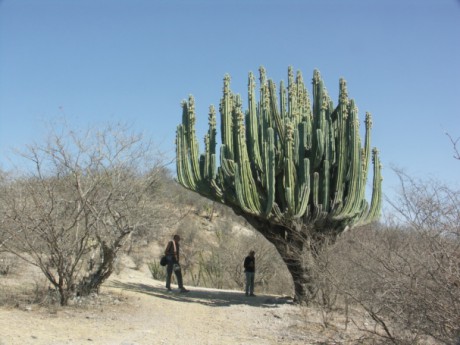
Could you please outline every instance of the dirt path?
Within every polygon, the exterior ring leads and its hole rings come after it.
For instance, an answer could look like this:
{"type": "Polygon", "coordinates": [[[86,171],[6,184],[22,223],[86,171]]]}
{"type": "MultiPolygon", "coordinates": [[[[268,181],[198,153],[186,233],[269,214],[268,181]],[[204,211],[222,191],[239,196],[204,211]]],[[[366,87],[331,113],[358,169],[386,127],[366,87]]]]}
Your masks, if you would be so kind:
{"type": "Polygon", "coordinates": [[[43,345],[78,344],[116,345],[185,344],[189,345],[218,344],[224,345],[245,344],[249,345],[276,344],[310,344],[305,335],[296,331],[294,314],[298,313],[298,308],[294,306],[286,299],[265,295],[249,298],[240,292],[189,287],[190,293],[182,294],[177,290],[169,294],[164,287],[164,283],[150,279],[145,272],[129,270],[120,276],[115,276],[105,284],[103,294],[110,292],[110,302],[96,303],[90,307],[75,307],[53,309],[23,306],[13,309],[0,309],[0,345],[43,345]]]}

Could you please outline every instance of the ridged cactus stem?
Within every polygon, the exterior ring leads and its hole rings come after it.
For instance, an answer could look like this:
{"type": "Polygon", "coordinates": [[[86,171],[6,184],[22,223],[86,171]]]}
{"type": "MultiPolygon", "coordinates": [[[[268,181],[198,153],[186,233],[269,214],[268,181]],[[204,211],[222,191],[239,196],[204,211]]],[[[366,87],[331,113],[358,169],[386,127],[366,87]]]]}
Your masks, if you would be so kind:
{"type": "Polygon", "coordinates": [[[286,205],[287,212],[291,217],[295,212],[295,194],[296,176],[296,172],[293,157],[293,131],[292,124],[288,122],[286,126],[285,156],[284,161],[284,185],[286,205]]]}
{"type": "Polygon", "coordinates": [[[236,141],[235,152],[237,168],[237,172],[235,180],[235,185],[238,199],[242,208],[247,212],[258,215],[262,212],[256,185],[252,175],[250,162],[247,151],[245,130],[244,125],[244,117],[241,108],[241,101],[239,95],[235,101],[234,120],[235,126],[234,128],[236,141]]]}
{"type": "Polygon", "coordinates": [[[200,166],[199,161],[199,150],[195,130],[195,121],[196,121],[194,109],[194,100],[192,96],[190,96],[188,102],[182,102],[183,111],[182,124],[178,126],[177,133],[177,158],[181,168],[181,173],[179,179],[190,188],[196,188],[197,183],[201,180],[200,166]]]}
{"type": "Polygon", "coordinates": [[[343,208],[341,209],[340,213],[335,215],[336,219],[341,219],[353,217],[358,213],[361,200],[357,199],[361,196],[359,184],[362,177],[361,172],[361,155],[359,135],[359,123],[357,117],[357,108],[356,108],[353,100],[350,99],[347,123],[348,121],[348,133],[349,141],[348,145],[349,149],[349,158],[348,169],[346,179],[346,196],[343,208]]]}
{"type": "Polygon", "coordinates": [[[257,110],[257,102],[255,94],[255,79],[252,71],[249,75],[248,88],[248,107],[246,123],[247,123],[247,132],[246,136],[248,143],[248,151],[253,160],[255,167],[258,171],[264,171],[263,167],[261,150],[261,146],[259,142],[259,126],[257,110]]]}
{"type": "Polygon", "coordinates": [[[191,159],[191,166],[194,180],[197,181],[201,179],[199,165],[199,147],[198,142],[196,137],[195,126],[196,119],[194,98],[190,95],[187,107],[188,115],[188,125],[186,128],[186,136],[187,140],[190,144],[189,148],[191,159]]]}
{"type": "Polygon", "coordinates": [[[290,66],[288,69],[288,95],[289,109],[288,113],[289,117],[291,120],[295,118],[297,114],[297,86],[294,79],[294,75],[293,68],[290,66]]]}
{"type": "Polygon", "coordinates": [[[268,136],[268,129],[272,128],[270,108],[270,98],[269,100],[270,94],[268,84],[266,80],[265,71],[263,68],[260,68],[260,75],[259,79],[261,84],[260,85],[260,93],[259,110],[259,114],[260,142],[262,143],[266,141],[268,136]]]}
{"type": "Polygon", "coordinates": [[[366,117],[364,122],[365,124],[365,139],[364,146],[361,150],[361,166],[360,193],[359,200],[361,200],[361,219],[365,211],[366,211],[367,203],[362,201],[365,199],[365,191],[367,182],[368,170],[370,159],[371,148],[370,147],[370,134],[372,125],[372,121],[371,114],[367,112],[366,117]]]}
{"type": "Polygon", "coordinates": [[[340,84],[339,104],[335,111],[336,121],[336,134],[337,134],[335,147],[336,151],[336,161],[333,190],[335,190],[333,204],[333,215],[337,215],[340,211],[343,205],[346,172],[346,165],[348,158],[348,148],[347,144],[348,132],[347,124],[348,112],[348,94],[345,80],[341,79],[340,84]]]}
{"type": "Polygon", "coordinates": [[[268,86],[270,94],[270,113],[274,120],[274,125],[278,134],[280,141],[281,144],[283,144],[285,139],[285,131],[283,119],[281,115],[280,111],[278,107],[277,100],[276,86],[274,82],[271,80],[268,81],[268,86]]]}
{"type": "Polygon", "coordinates": [[[270,128],[267,132],[267,140],[263,146],[264,150],[265,162],[265,166],[263,177],[263,188],[267,191],[265,208],[262,216],[266,218],[271,214],[275,201],[275,156],[274,135],[274,131],[270,128]]]}
{"type": "Polygon", "coordinates": [[[216,137],[216,115],[214,106],[211,105],[209,109],[209,114],[208,118],[209,126],[208,132],[205,138],[205,164],[203,177],[207,179],[215,179],[216,175],[216,144],[217,146],[216,137]]]}
{"type": "Polygon", "coordinates": [[[284,118],[287,116],[287,106],[286,89],[283,81],[281,81],[280,84],[280,89],[279,93],[280,101],[280,107],[281,117],[284,118]]]}
{"type": "Polygon", "coordinates": [[[374,169],[373,180],[373,189],[370,208],[366,218],[363,224],[365,224],[374,220],[379,216],[381,208],[382,198],[381,185],[382,181],[381,170],[381,165],[378,150],[374,147],[372,157],[374,169]]]}
{"type": "Polygon", "coordinates": [[[371,146],[370,141],[371,143],[370,137],[372,125],[372,117],[371,113],[367,112],[366,111],[365,122],[365,141],[363,151],[363,172],[365,176],[366,180],[367,179],[367,175],[369,162],[370,160],[371,146]]]}
{"type": "Polygon", "coordinates": [[[225,145],[226,149],[224,153],[225,158],[233,159],[233,151],[232,153],[233,145],[233,120],[232,116],[233,102],[233,97],[232,93],[230,89],[230,76],[227,74],[224,78],[223,97],[220,104],[221,122],[222,144],[225,145]]]}

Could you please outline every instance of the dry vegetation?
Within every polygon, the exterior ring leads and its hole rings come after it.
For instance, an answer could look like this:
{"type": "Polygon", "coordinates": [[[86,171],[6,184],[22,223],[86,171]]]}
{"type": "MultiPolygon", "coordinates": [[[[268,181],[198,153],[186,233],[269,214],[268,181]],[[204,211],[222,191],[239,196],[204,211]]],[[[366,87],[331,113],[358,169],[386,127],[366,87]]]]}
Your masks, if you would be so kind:
{"type": "MultiPolygon", "coordinates": [[[[177,232],[182,236],[182,266],[186,285],[196,290],[208,288],[242,291],[243,285],[242,261],[251,248],[255,250],[257,260],[256,291],[266,296],[291,296],[293,292],[292,279],[274,247],[225,206],[215,204],[179,187],[163,168],[157,170],[154,188],[136,194],[140,199],[125,198],[133,190],[126,182],[113,189],[121,198],[105,211],[117,226],[112,238],[106,227],[103,237],[96,226],[83,233],[67,219],[59,223],[64,213],[57,213],[51,229],[42,227],[44,220],[50,221],[52,213],[38,213],[46,203],[38,203],[41,189],[57,201],[48,209],[54,212],[64,196],[68,198],[70,188],[58,188],[70,181],[67,174],[57,185],[45,174],[39,179],[29,177],[16,180],[4,173],[0,179],[2,191],[0,202],[2,217],[0,228],[0,305],[3,310],[13,307],[23,310],[27,306],[43,306],[54,313],[62,302],[62,287],[72,311],[76,300],[82,301],[81,293],[71,285],[80,282],[95,272],[89,263],[99,266],[105,262],[103,244],[109,246],[114,259],[110,266],[111,272],[103,280],[126,275],[127,270],[137,270],[155,281],[164,281],[164,269],[157,264],[165,244],[177,232]],[[73,245],[95,241],[93,245],[75,250],[61,241],[73,237],[73,245]],[[33,216],[27,212],[34,203],[39,206],[33,216]],[[41,237],[42,233],[63,235],[63,237],[41,237]],[[67,232],[49,232],[61,228],[66,223],[67,232]],[[66,263],[74,264],[70,276],[66,263]],[[56,262],[56,255],[70,260],[56,262]],[[134,215],[128,213],[133,206],[136,210],[134,215]],[[117,244],[120,233],[124,240],[117,244]],[[99,251],[87,250],[98,246],[99,251]]],[[[278,343],[339,344],[455,344],[460,337],[460,193],[435,181],[415,181],[398,171],[402,188],[400,199],[393,202],[395,218],[387,222],[349,231],[323,251],[316,272],[316,298],[314,306],[291,309],[283,315],[284,329],[277,329],[286,341],[278,339],[278,343]]],[[[110,168],[105,175],[125,179],[127,175],[110,175],[110,168]]],[[[105,195],[101,189],[92,189],[98,197],[105,195]]],[[[132,303],[134,296],[130,295],[121,305],[132,303]]],[[[129,177],[140,180],[145,181],[143,174],[129,177]]],[[[87,198],[83,203],[94,205],[94,199],[87,198]]],[[[68,202],[63,209],[72,214],[68,202]]],[[[87,303],[86,309],[99,304],[87,303]]],[[[202,303],[191,297],[190,302],[202,303]]]]}
{"type": "MultiPolygon", "coordinates": [[[[318,269],[318,287],[317,302],[312,308],[300,307],[290,313],[288,333],[301,339],[309,334],[310,344],[333,339],[337,344],[386,344],[452,344],[458,331],[459,271],[458,249],[451,237],[443,239],[438,235],[421,232],[416,229],[378,226],[359,229],[345,234],[329,251],[322,254],[322,264],[318,269]],[[316,334],[318,342],[313,342],[311,334],[316,334]]],[[[293,289],[291,279],[275,249],[241,220],[219,205],[215,205],[189,194],[181,209],[188,209],[189,213],[148,239],[134,236],[121,255],[129,258],[129,264],[120,259],[115,266],[115,277],[135,268],[141,272],[148,266],[147,275],[160,281],[164,280],[164,269],[158,266],[158,260],[165,244],[172,234],[179,233],[183,236],[183,266],[186,285],[193,289],[201,287],[242,291],[243,277],[241,270],[242,260],[250,248],[256,248],[258,264],[257,292],[264,295],[291,296],[293,289]]],[[[12,255],[3,253],[1,261],[3,275],[0,279],[1,303],[4,307],[12,306],[24,309],[29,305],[43,305],[54,311],[59,301],[57,294],[38,271],[25,282],[21,273],[25,265],[12,255]]],[[[95,305],[89,303],[87,309],[95,305]]]]}

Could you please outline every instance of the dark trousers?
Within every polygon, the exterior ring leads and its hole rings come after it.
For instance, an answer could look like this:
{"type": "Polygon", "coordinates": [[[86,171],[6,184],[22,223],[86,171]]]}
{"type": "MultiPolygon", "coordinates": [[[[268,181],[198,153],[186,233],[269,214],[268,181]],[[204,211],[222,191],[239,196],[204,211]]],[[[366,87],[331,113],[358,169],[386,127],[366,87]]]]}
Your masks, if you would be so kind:
{"type": "Polygon", "coordinates": [[[254,292],[254,283],[255,273],[253,272],[245,272],[246,276],[246,286],[245,293],[248,297],[248,295],[252,295],[254,292]]]}
{"type": "MultiPolygon", "coordinates": [[[[172,262],[169,262],[166,269],[167,270],[166,279],[166,288],[170,289],[171,287],[171,279],[173,271],[173,265],[176,263],[172,262]]],[[[181,269],[177,269],[179,270],[174,271],[177,281],[178,286],[182,289],[183,287],[183,283],[181,269]]]]}

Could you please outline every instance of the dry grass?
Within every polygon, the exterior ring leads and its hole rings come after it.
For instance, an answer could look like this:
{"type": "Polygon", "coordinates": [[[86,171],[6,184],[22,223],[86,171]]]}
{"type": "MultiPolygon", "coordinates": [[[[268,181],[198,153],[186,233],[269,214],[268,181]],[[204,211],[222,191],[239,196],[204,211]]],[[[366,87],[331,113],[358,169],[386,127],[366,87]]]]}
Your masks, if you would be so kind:
{"type": "Polygon", "coordinates": [[[9,269],[7,274],[0,275],[0,306],[7,307],[16,307],[27,308],[28,305],[40,304],[41,305],[49,305],[55,303],[57,296],[55,292],[49,289],[49,286],[45,278],[38,269],[9,254],[2,253],[0,260],[4,263],[8,262],[9,269]]]}

